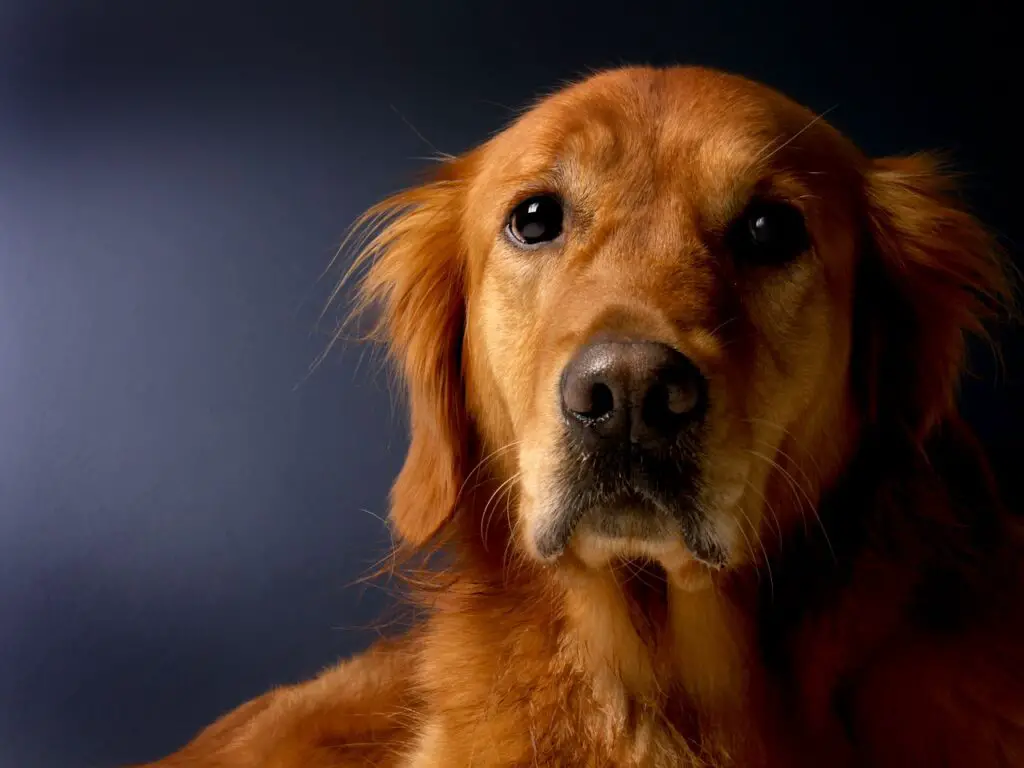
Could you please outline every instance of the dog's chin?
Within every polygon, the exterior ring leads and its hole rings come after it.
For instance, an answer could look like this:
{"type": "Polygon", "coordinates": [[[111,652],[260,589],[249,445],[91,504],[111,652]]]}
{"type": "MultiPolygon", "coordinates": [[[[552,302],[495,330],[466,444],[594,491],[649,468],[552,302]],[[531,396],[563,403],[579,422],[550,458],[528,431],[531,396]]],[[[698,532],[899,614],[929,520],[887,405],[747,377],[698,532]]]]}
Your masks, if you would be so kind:
{"type": "Polygon", "coordinates": [[[711,575],[715,569],[694,556],[678,534],[655,537],[645,536],[614,536],[599,532],[583,524],[577,529],[570,542],[568,549],[587,568],[596,570],[610,567],[621,562],[655,563],[663,569],[670,584],[685,591],[697,591],[711,586],[711,575]]]}
{"type": "Polygon", "coordinates": [[[612,503],[606,503],[579,510],[574,514],[553,515],[534,539],[534,551],[542,561],[553,563],[568,555],[588,569],[602,569],[622,561],[656,563],[663,568],[671,583],[683,589],[694,590],[710,585],[711,574],[724,567],[726,558],[724,549],[701,514],[692,506],[674,509],[627,496],[612,503]]]}

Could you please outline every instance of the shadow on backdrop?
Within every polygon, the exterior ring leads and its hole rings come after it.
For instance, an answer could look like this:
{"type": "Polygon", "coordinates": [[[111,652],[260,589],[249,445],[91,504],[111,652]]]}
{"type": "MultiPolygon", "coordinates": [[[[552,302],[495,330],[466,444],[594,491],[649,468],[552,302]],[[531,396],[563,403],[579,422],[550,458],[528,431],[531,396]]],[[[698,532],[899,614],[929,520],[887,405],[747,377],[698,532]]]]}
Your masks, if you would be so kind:
{"type": "MultiPolygon", "coordinates": [[[[341,347],[310,377],[306,372],[328,340],[332,320],[317,322],[332,281],[318,279],[350,221],[369,204],[415,179],[434,150],[457,153],[488,136],[537,94],[589,69],[622,63],[698,63],[731,69],[767,82],[821,111],[872,154],[948,148],[968,177],[969,198],[987,221],[1006,235],[1017,204],[1007,83],[1019,83],[1007,40],[1011,25],[982,3],[926,11],[828,10],[823,2],[626,4],[328,3],[296,10],[253,1],[241,12],[190,1],[81,3],[7,0],[0,16],[0,766],[74,768],[144,760],[168,752],[225,710],[271,686],[301,678],[368,643],[387,600],[380,591],[346,587],[386,551],[385,496],[404,450],[405,428],[372,355],[341,347]]],[[[1015,469],[1020,427],[1020,335],[1003,334],[1007,374],[996,389],[992,361],[982,355],[966,391],[967,409],[1004,472],[1015,469]]]]}

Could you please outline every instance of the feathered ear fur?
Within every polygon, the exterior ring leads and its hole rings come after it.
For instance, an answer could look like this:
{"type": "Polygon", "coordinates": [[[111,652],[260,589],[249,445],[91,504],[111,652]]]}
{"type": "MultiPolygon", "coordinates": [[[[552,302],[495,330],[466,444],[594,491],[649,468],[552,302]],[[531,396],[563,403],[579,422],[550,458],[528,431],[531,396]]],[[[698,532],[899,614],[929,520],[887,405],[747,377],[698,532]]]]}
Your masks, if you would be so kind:
{"type": "Polygon", "coordinates": [[[1010,286],[999,249],[981,224],[963,208],[953,194],[952,181],[929,155],[875,160],[866,176],[868,248],[861,265],[857,297],[859,358],[854,363],[865,378],[863,395],[869,421],[903,429],[919,441],[947,416],[954,405],[959,377],[963,370],[967,335],[985,333],[984,324],[1010,302],[1010,286]]]}
{"type": "Polygon", "coordinates": [[[361,220],[376,233],[356,259],[355,268],[366,265],[357,311],[376,309],[375,337],[385,343],[397,365],[409,398],[411,441],[405,463],[391,491],[391,521],[406,544],[417,548],[429,541],[452,515],[464,479],[470,436],[463,388],[462,351],[465,315],[465,261],[460,230],[468,161],[460,159],[448,162],[433,182],[397,194],[370,209],[361,220]]]}

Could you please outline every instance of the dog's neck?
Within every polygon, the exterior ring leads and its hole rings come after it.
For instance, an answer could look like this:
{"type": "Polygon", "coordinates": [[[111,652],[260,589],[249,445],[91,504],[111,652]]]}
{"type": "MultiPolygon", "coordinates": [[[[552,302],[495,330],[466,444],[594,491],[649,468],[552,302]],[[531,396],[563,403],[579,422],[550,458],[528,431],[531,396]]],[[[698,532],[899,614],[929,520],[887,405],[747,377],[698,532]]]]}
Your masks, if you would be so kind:
{"type": "Polygon", "coordinates": [[[750,692],[752,674],[755,666],[756,644],[751,617],[722,592],[712,587],[694,591],[686,591],[670,585],[668,596],[669,628],[675,664],[680,681],[689,695],[702,709],[714,712],[739,711],[750,692]]]}
{"type": "Polygon", "coordinates": [[[645,712],[650,722],[667,723],[693,753],[719,757],[743,755],[744,765],[757,766],[769,726],[765,721],[767,689],[758,660],[755,617],[735,596],[713,585],[696,590],[675,585],[661,570],[631,566],[598,570],[561,571],[565,606],[563,647],[569,648],[581,676],[589,679],[596,698],[594,712],[608,712],[608,732],[616,732],[626,743],[643,742],[643,718],[628,713],[645,712]]]}
{"type": "Polygon", "coordinates": [[[749,614],[739,609],[731,597],[711,585],[695,591],[678,586],[651,570],[637,571],[610,568],[595,572],[573,572],[563,575],[567,624],[580,650],[581,661],[597,675],[619,680],[629,694],[654,701],[669,688],[681,689],[703,709],[713,711],[737,709],[747,688],[753,628],[749,614]]]}

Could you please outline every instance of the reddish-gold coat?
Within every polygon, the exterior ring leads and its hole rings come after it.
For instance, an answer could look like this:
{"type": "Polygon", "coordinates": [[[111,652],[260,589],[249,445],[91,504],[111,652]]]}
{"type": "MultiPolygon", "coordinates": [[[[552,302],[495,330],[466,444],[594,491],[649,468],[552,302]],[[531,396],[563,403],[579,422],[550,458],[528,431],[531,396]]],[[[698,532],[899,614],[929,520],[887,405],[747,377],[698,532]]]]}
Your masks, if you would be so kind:
{"type": "Polygon", "coordinates": [[[923,156],[870,161],[825,122],[761,85],[705,69],[633,69],[604,73],[550,96],[487,144],[444,165],[436,180],[387,200],[368,215],[379,227],[363,258],[365,295],[408,388],[412,444],[392,496],[392,520],[407,555],[443,549],[445,566],[409,571],[411,596],[427,616],[408,636],[383,642],[310,682],[272,692],[236,709],[155,768],[397,766],[629,766],[988,767],[1024,765],[1024,619],[1019,530],[999,505],[983,454],[957,416],[954,398],[966,341],[1008,294],[1001,263],[982,227],[960,207],[935,163],[923,156]],[[737,507],[721,510],[719,522],[737,535],[727,568],[715,572],[692,563],[638,564],[627,551],[599,565],[576,550],[550,565],[531,555],[527,532],[543,518],[544,474],[557,458],[558,425],[550,394],[566,360],[590,334],[611,327],[683,348],[707,373],[715,408],[709,420],[708,469],[745,461],[746,480],[737,507]],[[718,237],[753,194],[771,194],[802,209],[814,250],[785,269],[736,264],[718,237]],[[558,192],[572,209],[563,244],[549,251],[515,252],[501,234],[512,204],[539,190],[558,192]]]}

